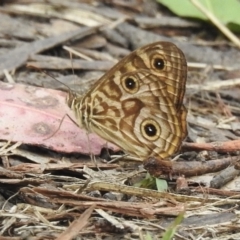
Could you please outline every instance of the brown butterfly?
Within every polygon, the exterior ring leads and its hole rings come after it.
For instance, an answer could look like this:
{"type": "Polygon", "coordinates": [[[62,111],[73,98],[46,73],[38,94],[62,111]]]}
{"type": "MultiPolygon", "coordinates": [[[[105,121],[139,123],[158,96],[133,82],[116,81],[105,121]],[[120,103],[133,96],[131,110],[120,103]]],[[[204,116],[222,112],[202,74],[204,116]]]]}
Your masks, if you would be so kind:
{"type": "Polygon", "coordinates": [[[151,156],[164,159],[175,153],[180,148],[182,140],[187,136],[186,110],[183,104],[183,100],[187,75],[187,65],[185,57],[181,50],[173,44],[169,42],[156,42],[140,48],[126,56],[97,81],[93,87],[82,97],[70,93],[68,99],[68,104],[74,112],[76,116],[78,125],[89,132],[93,132],[110,142],[118,146],[123,150],[131,155],[144,160],[151,156]]]}

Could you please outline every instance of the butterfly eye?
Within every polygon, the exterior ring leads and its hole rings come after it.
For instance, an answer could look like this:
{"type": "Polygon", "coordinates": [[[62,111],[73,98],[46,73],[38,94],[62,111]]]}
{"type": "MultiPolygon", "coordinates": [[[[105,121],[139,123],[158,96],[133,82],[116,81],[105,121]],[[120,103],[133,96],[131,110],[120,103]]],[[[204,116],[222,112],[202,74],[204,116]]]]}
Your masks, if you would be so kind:
{"type": "Polygon", "coordinates": [[[148,119],[144,120],[141,124],[141,131],[143,135],[146,139],[150,141],[154,141],[157,140],[160,134],[160,127],[159,125],[155,120],[151,119],[148,119]]]}
{"type": "Polygon", "coordinates": [[[137,80],[135,78],[131,77],[127,77],[123,80],[123,84],[122,84],[124,89],[125,89],[126,92],[133,94],[137,92],[139,88],[139,84],[137,80]]]}
{"type": "Polygon", "coordinates": [[[160,70],[164,69],[165,65],[165,63],[163,59],[161,58],[154,58],[153,63],[153,65],[155,69],[160,70]]]}

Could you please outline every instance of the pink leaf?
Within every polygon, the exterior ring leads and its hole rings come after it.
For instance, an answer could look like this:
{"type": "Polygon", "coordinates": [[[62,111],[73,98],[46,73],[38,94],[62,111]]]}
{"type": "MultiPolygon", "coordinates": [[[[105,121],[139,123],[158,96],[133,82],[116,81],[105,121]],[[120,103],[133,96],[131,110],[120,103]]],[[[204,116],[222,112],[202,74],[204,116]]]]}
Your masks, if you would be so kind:
{"type": "Polygon", "coordinates": [[[117,147],[109,143],[106,146],[106,141],[94,134],[89,134],[89,140],[88,140],[86,131],[79,128],[69,117],[64,115],[69,114],[73,120],[74,118],[73,114],[65,102],[66,97],[66,93],[60,91],[18,84],[9,84],[0,82],[0,140],[9,140],[13,142],[21,142],[25,144],[38,145],[57,151],[66,152],[66,153],[75,152],[85,154],[89,154],[90,150],[94,154],[99,154],[103,146],[112,148],[113,150],[117,150],[117,147]],[[65,116],[64,120],[59,130],[52,136],[51,135],[58,129],[61,119],[65,116]]]}

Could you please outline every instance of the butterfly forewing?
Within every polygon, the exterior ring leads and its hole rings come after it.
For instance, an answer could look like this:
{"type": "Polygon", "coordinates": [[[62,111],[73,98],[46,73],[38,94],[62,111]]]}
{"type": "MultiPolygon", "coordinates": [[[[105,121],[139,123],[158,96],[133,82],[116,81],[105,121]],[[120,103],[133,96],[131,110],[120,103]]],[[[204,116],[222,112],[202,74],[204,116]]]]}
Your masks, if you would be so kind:
{"type": "Polygon", "coordinates": [[[95,83],[92,89],[81,99],[75,99],[74,104],[69,103],[77,116],[80,126],[85,128],[89,131],[96,133],[106,140],[115,144],[131,155],[136,156],[143,160],[150,156],[154,156],[162,158],[167,158],[178,150],[187,133],[186,118],[186,111],[183,105],[187,72],[187,64],[183,53],[174,44],[166,42],[157,42],[143,47],[133,52],[124,58],[95,83]]]}

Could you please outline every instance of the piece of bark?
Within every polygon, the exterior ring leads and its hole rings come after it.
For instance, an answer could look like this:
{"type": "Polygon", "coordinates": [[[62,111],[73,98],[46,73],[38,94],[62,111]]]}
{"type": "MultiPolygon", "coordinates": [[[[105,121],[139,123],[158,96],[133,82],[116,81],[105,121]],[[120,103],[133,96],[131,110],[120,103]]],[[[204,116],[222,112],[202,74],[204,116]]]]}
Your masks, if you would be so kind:
{"type": "Polygon", "coordinates": [[[96,28],[91,28],[85,27],[87,28],[83,28],[76,30],[68,32],[55,36],[40,40],[35,41],[31,43],[29,43],[17,48],[10,51],[6,54],[0,56],[0,76],[2,75],[4,70],[7,69],[5,70],[11,71],[22,66],[27,62],[29,55],[37,54],[38,53],[46,50],[63,43],[73,38],[86,36],[95,32],[96,28]]]}
{"type": "Polygon", "coordinates": [[[239,175],[240,171],[234,168],[234,166],[230,166],[229,168],[225,169],[221,172],[214,176],[215,177],[211,180],[210,185],[211,188],[220,188],[224,185],[231,181],[232,180],[237,176],[239,175]]]}
{"type": "Polygon", "coordinates": [[[227,158],[214,160],[204,161],[205,162],[199,161],[178,161],[174,162],[170,161],[165,161],[154,158],[151,157],[143,162],[144,166],[145,169],[152,175],[156,177],[158,177],[163,174],[178,175],[183,175],[188,177],[191,176],[195,176],[202,175],[208,173],[217,172],[226,168],[235,162],[238,161],[238,157],[227,158]]]}
{"type": "Polygon", "coordinates": [[[94,61],[90,61],[78,59],[74,59],[70,60],[71,59],[65,59],[57,57],[48,56],[40,55],[31,55],[33,56],[29,57],[28,66],[32,66],[39,69],[45,69],[64,70],[68,69],[93,70],[107,71],[114,65],[113,61],[102,61],[96,60],[94,61]]]}
{"type": "Polygon", "coordinates": [[[240,140],[238,139],[239,140],[235,140],[223,142],[219,141],[220,142],[202,143],[192,143],[184,142],[182,145],[182,149],[185,151],[191,150],[191,151],[195,150],[196,151],[200,151],[204,150],[222,152],[232,152],[239,151],[240,149],[240,140]]]}

